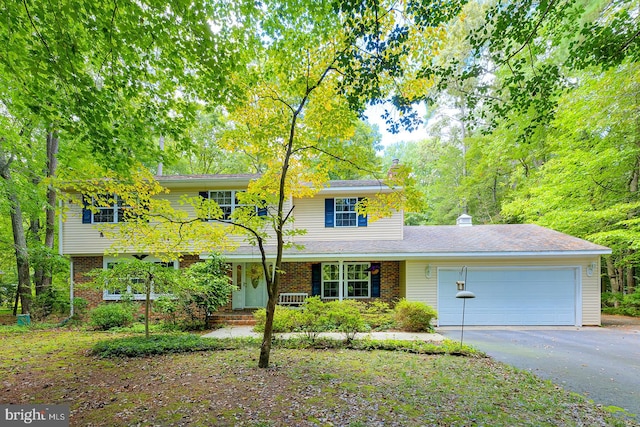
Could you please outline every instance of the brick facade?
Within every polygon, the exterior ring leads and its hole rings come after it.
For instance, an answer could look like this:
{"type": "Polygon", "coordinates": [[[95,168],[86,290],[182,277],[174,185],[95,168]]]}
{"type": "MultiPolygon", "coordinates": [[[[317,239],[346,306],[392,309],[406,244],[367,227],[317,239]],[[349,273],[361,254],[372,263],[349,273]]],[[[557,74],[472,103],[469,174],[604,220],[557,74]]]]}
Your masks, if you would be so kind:
{"type": "MultiPolygon", "coordinates": [[[[102,291],[93,289],[83,289],[81,285],[92,280],[85,274],[93,269],[103,267],[103,256],[87,256],[85,257],[72,257],[73,265],[73,282],[78,285],[74,292],[75,296],[86,299],[89,303],[89,308],[94,307],[103,302],[102,291]]],[[[318,263],[308,262],[291,262],[282,264],[284,272],[280,286],[280,292],[306,292],[311,294],[311,283],[312,265],[318,263]]],[[[381,261],[380,282],[381,293],[380,300],[392,304],[400,299],[400,263],[396,261],[381,261]]],[[[180,262],[180,268],[186,268],[201,260],[197,255],[187,255],[180,262]]],[[[218,308],[220,312],[232,312],[232,305],[230,301],[226,306],[218,308]]]]}
{"type": "Polygon", "coordinates": [[[88,308],[92,308],[103,302],[103,292],[99,290],[93,289],[83,288],[82,284],[87,283],[91,281],[91,277],[87,276],[87,273],[96,268],[103,268],[103,256],[80,256],[78,257],[72,257],[73,267],[74,297],[82,298],[88,301],[88,308]]]}

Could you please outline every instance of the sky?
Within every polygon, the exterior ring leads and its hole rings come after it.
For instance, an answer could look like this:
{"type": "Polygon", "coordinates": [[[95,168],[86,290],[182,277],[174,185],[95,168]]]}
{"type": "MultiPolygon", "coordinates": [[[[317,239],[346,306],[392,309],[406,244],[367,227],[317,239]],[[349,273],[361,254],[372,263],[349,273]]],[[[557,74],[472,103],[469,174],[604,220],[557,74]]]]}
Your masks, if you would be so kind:
{"type": "MultiPolygon", "coordinates": [[[[427,138],[426,122],[424,123],[416,130],[412,132],[402,131],[397,134],[393,134],[387,131],[387,126],[385,122],[381,117],[385,109],[390,107],[383,105],[377,105],[375,106],[369,106],[365,112],[369,123],[377,125],[382,136],[382,144],[385,148],[393,143],[403,141],[408,142],[421,140],[427,138]]],[[[425,114],[425,110],[423,106],[418,106],[418,114],[423,118],[425,114]]]]}

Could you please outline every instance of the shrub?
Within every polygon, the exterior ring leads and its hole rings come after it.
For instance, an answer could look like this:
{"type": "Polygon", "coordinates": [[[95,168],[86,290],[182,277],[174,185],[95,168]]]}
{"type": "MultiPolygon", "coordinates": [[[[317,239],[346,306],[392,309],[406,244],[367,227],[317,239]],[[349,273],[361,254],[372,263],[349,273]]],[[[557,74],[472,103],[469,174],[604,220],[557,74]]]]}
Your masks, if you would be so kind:
{"type": "Polygon", "coordinates": [[[69,299],[69,294],[65,293],[53,288],[49,288],[49,289],[33,298],[32,301],[30,313],[32,318],[37,321],[41,321],[52,315],[66,315],[69,311],[70,306],[69,299]]]}
{"type": "Polygon", "coordinates": [[[395,326],[394,313],[387,302],[376,300],[363,306],[362,316],[372,330],[387,330],[392,328],[395,326]]]}
{"type": "Polygon", "coordinates": [[[344,333],[347,341],[354,340],[356,332],[367,332],[369,328],[362,316],[363,304],[355,300],[344,300],[340,301],[332,301],[327,303],[328,309],[327,315],[329,323],[334,329],[344,333]]]}
{"type": "Polygon", "coordinates": [[[134,321],[134,314],[131,305],[119,303],[110,303],[106,304],[101,304],[90,312],[91,324],[95,329],[102,330],[108,330],[115,327],[122,327],[129,326],[134,321]]]}
{"type": "MultiPolygon", "coordinates": [[[[300,310],[280,306],[276,306],[274,315],[273,328],[273,333],[281,333],[297,331],[301,322],[301,314],[300,310]]],[[[264,332],[264,328],[266,320],[266,309],[262,308],[254,312],[253,316],[256,321],[256,325],[253,329],[257,332],[264,332]]]]}
{"type": "Polygon", "coordinates": [[[424,303],[415,301],[408,301],[403,299],[395,305],[395,318],[397,327],[402,330],[412,332],[432,331],[431,321],[437,317],[436,311],[431,307],[424,303]]]}
{"type": "Polygon", "coordinates": [[[314,296],[306,299],[302,307],[301,313],[299,317],[299,326],[300,330],[306,333],[307,337],[311,340],[316,340],[318,333],[330,330],[330,320],[328,314],[329,309],[327,304],[322,302],[321,298],[318,296],[314,296]]]}

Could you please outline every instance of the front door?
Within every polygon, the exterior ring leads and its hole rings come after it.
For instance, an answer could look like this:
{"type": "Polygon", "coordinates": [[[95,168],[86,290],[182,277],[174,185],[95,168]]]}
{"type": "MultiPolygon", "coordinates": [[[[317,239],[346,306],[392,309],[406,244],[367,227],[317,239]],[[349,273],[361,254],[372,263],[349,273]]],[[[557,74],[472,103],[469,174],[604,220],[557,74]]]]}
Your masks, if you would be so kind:
{"type": "Polygon", "coordinates": [[[233,267],[233,281],[237,288],[232,295],[232,308],[236,310],[247,308],[261,308],[266,306],[267,297],[266,284],[261,263],[235,263],[233,267]]]}

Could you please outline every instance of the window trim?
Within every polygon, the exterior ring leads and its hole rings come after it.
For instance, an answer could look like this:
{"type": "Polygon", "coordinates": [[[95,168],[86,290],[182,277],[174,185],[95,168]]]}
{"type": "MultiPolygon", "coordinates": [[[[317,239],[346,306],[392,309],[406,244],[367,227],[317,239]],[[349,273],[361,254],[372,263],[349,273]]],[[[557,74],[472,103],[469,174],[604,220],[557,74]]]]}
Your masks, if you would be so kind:
{"type": "MultiPolygon", "coordinates": [[[[323,262],[321,265],[321,275],[320,296],[322,299],[335,300],[339,299],[341,294],[340,290],[342,287],[342,299],[372,299],[372,275],[369,270],[371,267],[371,262],[323,262]],[[362,279],[354,279],[350,280],[347,273],[350,266],[354,266],[358,265],[367,266],[363,271],[367,272],[367,296],[349,296],[349,282],[362,282],[362,279]],[[324,268],[329,265],[338,267],[338,296],[325,296],[325,276],[324,268]],[[339,270],[342,265],[342,271],[339,270]]],[[[326,280],[331,283],[336,282],[336,280],[326,280]]]]}
{"type": "Polygon", "coordinates": [[[358,227],[358,214],[356,208],[359,201],[357,197],[335,197],[334,200],[334,224],[336,228],[354,228],[358,227]],[[344,217],[339,219],[338,215],[348,215],[349,217],[348,222],[350,223],[347,225],[343,225],[339,223],[345,221],[344,217]],[[340,200],[343,205],[349,208],[349,210],[338,210],[338,204],[340,200]],[[351,200],[355,200],[355,203],[352,204],[351,200]]]}
{"type": "Polygon", "coordinates": [[[114,203],[108,206],[102,206],[96,205],[96,201],[94,197],[91,198],[91,205],[93,209],[90,210],[91,214],[91,224],[113,224],[117,223],[126,222],[124,214],[125,210],[131,208],[129,205],[121,204],[122,200],[120,196],[115,194],[113,195],[109,195],[109,197],[113,197],[114,203]],[[105,211],[109,211],[109,210],[113,212],[113,221],[96,221],[96,215],[105,211]],[[94,211],[98,210],[99,212],[94,211]]]}
{"type": "MultiPolygon", "coordinates": [[[[115,294],[110,292],[109,289],[103,289],[103,301],[120,301],[122,298],[122,293],[115,294]]],[[[117,263],[125,257],[103,257],[103,269],[109,268],[109,265],[117,263]]],[[[131,294],[134,301],[142,301],[146,300],[146,294],[142,293],[135,294],[131,293],[131,288],[129,285],[127,288],[126,294],[131,294]]],[[[154,257],[146,257],[143,262],[152,262],[157,264],[166,262],[154,257]]],[[[153,286],[149,299],[154,300],[162,296],[171,295],[164,293],[153,293],[153,286]]],[[[179,261],[175,260],[167,263],[168,264],[173,264],[173,269],[179,269],[179,261]]]]}

